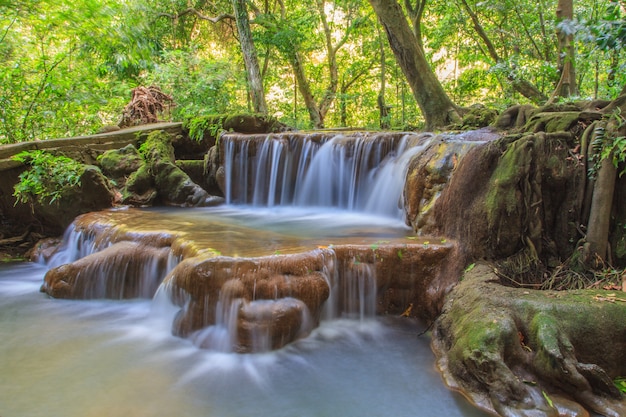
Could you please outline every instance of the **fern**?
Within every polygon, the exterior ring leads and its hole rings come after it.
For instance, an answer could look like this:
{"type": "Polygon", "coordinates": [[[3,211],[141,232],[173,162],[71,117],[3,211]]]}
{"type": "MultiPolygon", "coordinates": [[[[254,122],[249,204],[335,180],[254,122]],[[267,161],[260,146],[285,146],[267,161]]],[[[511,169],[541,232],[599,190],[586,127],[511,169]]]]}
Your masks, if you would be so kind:
{"type": "Polygon", "coordinates": [[[80,186],[80,179],[84,171],[84,165],[66,156],[55,156],[48,152],[40,150],[22,152],[13,156],[12,159],[30,166],[30,168],[20,174],[19,181],[14,187],[13,195],[17,198],[16,202],[31,203],[51,204],[58,200],[65,192],[74,187],[80,186]]]}

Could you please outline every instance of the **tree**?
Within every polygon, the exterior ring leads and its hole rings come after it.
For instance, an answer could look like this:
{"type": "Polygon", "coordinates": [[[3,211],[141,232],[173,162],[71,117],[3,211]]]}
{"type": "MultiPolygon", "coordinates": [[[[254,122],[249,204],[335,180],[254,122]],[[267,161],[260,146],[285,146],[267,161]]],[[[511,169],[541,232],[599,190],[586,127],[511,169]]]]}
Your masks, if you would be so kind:
{"type": "Polygon", "coordinates": [[[79,0],[73,1],[62,0],[55,2],[21,1],[15,2],[0,2],[0,80],[0,143],[9,143],[28,140],[77,135],[94,132],[104,124],[113,123],[120,113],[139,72],[147,70],[152,63],[148,58],[152,56],[156,46],[141,20],[141,15],[122,13],[124,7],[112,1],[79,0]]]}
{"type": "Polygon", "coordinates": [[[338,58],[339,52],[349,41],[354,31],[358,29],[364,20],[359,14],[361,2],[348,2],[344,5],[337,3],[331,6],[324,0],[317,0],[310,8],[305,4],[298,5],[307,9],[287,8],[284,1],[278,1],[280,12],[260,14],[254,20],[266,30],[263,36],[264,42],[275,47],[290,65],[299,91],[308,112],[311,123],[315,128],[324,128],[325,118],[336,98],[340,80],[338,58]],[[324,51],[325,73],[323,77],[310,77],[311,71],[320,72],[311,62],[310,51],[307,47],[307,42],[311,42],[322,47],[324,51]],[[327,7],[334,10],[341,9],[341,22],[335,22],[327,16],[327,7]],[[321,26],[322,41],[315,39],[317,18],[321,26]],[[311,7],[315,9],[317,15],[310,15],[311,7]],[[316,80],[316,85],[312,85],[311,80],[316,80]],[[322,82],[327,84],[320,88],[322,82]]]}
{"type": "MultiPolygon", "coordinates": [[[[405,14],[396,0],[369,0],[386,33],[388,41],[397,61],[405,76],[425,119],[427,129],[441,128],[459,120],[461,111],[450,99],[427,61],[422,42],[410,28],[405,14]]],[[[413,23],[413,27],[419,27],[419,14],[413,23]]],[[[422,10],[426,0],[422,0],[416,9],[422,10]]]]}
{"type": "Polygon", "coordinates": [[[505,74],[507,79],[512,84],[513,88],[525,97],[538,104],[545,102],[547,98],[540,90],[527,80],[514,72],[500,55],[491,39],[482,25],[478,16],[472,9],[466,0],[460,0],[462,7],[470,17],[474,29],[479,37],[483,42],[486,48],[486,52],[496,65],[499,65],[505,74]]]}
{"type": "Polygon", "coordinates": [[[237,25],[239,35],[239,39],[246,69],[248,82],[252,99],[253,108],[256,113],[264,114],[268,113],[261,74],[257,58],[256,49],[253,40],[248,17],[248,10],[246,6],[246,0],[232,0],[232,3],[237,25]]]}
{"type": "Polygon", "coordinates": [[[556,11],[557,23],[558,55],[558,65],[560,73],[560,79],[553,93],[550,102],[559,97],[567,98],[571,96],[578,96],[578,90],[575,69],[575,56],[573,23],[574,13],[573,0],[559,0],[556,11]]]}

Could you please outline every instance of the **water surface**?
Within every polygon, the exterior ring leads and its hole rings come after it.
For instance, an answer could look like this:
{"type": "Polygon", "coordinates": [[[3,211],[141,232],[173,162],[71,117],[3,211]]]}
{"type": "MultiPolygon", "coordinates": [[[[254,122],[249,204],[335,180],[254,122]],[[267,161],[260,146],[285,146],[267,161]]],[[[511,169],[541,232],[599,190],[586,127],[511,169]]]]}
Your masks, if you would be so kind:
{"type": "Polygon", "coordinates": [[[409,319],[335,320],[326,322],[309,337],[276,352],[245,355],[212,352],[199,349],[189,341],[170,336],[172,307],[157,295],[154,300],[104,301],[73,301],[52,299],[38,292],[46,267],[31,263],[0,266],[0,416],[5,417],[172,417],[323,417],[413,416],[426,417],[484,417],[483,413],[473,408],[459,395],[446,389],[434,367],[428,336],[418,336],[424,325],[409,319]]]}

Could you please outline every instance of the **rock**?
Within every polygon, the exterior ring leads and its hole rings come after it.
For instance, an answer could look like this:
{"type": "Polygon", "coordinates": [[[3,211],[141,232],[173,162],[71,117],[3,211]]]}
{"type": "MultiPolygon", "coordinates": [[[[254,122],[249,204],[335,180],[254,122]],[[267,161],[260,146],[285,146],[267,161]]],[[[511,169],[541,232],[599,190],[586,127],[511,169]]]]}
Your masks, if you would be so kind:
{"type": "Polygon", "coordinates": [[[132,173],[138,170],[143,163],[143,159],[136,148],[131,144],[130,144],[120,149],[105,151],[98,159],[98,162],[103,172],[106,175],[116,181],[120,188],[124,185],[126,177],[132,173]]]}
{"type": "Polygon", "coordinates": [[[470,149],[480,143],[476,141],[455,140],[455,135],[439,135],[433,138],[424,150],[413,157],[408,167],[403,196],[407,223],[417,232],[421,234],[429,234],[436,226],[433,209],[436,201],[446,187],[453,171],[459,162],[470,149]]]}
{"type": "Polygon", "coordinates": [[[626,415],[626,403],[623,396],[613,384],[612,379],[626,374],[626,302],[616,302],[617,295],[602,291],[580,291],[560,292],[528,290],[502,286],[492,269],[487,264],[480,264],[464,275],[463,280],[450,294],[440,316],[434,326],[432,343],[439,367],[448,385],[460,391],[481,408],[505,416],[583,416],[587,413],[567,399],[572,400],[588,410],[605,416],[616,417],[626,415]]]}
{"type": "Polygon", "coordinates": [[[474,129],[486,127],[491,125],[495,121],[498,116],[497,110],[488,108],[481,104],[477,104],[470,107],[469,111],[463,115],[461,125],[461,129],[474,129]]]}
{"type": "Polygon", "coordinates": [[[249,352],[255,349],[254,341],[260,332],[268,340],[267,345],[272,348],[279,348],[308,333],[319,321],[321,309],[329,294],[328,276],[325,270],[333,257],[329,250],[319,249],[305,253],[290,255],[275,255],[256,258],[234,258],[222,256],[203,255],[183,260],[167,277],[165,283],[169,289],[172,300],[182,308],[175,321],[173,331],[177,336],[188,337],[195,332],[214,325],[225,325],[223,321],[232,307],[239,313],[233,313],[236,320],[237,336],[233,338],[231,349],[238,352],[249,352]],[[295,324],[304,324],[304,310],[311,321],[305,329],[295,324]],[[225,314],[219,314],[218,303],[222,304],[225,314]],[[258,304],[262,300],[274,302],[258,304]],[[274,323],[270,322],[271,317],[278,320],[274,323]]]}
{"type": "Polygon", "coordinates": [[[201,187],[190,179],[190,177],[175,164],[174,150],[171,141],[171,136],[161,131],[157,131],[150,134],[142,146],[144,158],[154,181],[155,188],[159,199],[168,205],[187,206],[203,206],[212,201],[211,196],[201,187]]]}
{"type": "Polygon", "coordinates": [[[57,298],[83,299],[106,298],[112,299],[143,298],[151,298],[165,276],[168,256],[170,251],[169,247],[159,247],[127,241],[123,241],[112,245],[105,249],[70,263],[49,270],[44,277],[44,283],[41,290],[51,296],[57,298]]]}
{"type": "Polygon", "coordinates": [[[470,259],[502,259],[515,255],[531,242],[537,255],[546,265],[551,263],[550,259],[566,259],[571,255],[579,238],[577,227],[580,207],[579,201],[585,180],[586,174],[578,159],[571,157],[570,150],[575,147],[576,139],[567,132],[510,135],[484,145],[472,148],[460,162],[433,209],[439,234],[453,237],[462,243],[470,259]]]}
{"type": "Polygon", "coordinates": [[[37,203],[33,205],[35,216],[40,221],[48,225],[50,232],[56,232],[57,235],[61,235],[74,219],[81,214],[112,207],[115,198],[115,194],[112,186],[107,177],[104,176],[98,167],[90,165],[86,165],[80,179],[80,186],[71,189],[65,190],[57,200],[49,204],[37,203]]]}

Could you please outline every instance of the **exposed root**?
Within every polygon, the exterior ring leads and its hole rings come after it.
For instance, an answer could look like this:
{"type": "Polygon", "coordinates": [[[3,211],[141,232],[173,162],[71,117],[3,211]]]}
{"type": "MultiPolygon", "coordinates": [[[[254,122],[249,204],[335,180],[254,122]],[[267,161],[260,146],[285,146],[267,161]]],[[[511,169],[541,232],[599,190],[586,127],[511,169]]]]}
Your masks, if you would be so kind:
{"type": "Polygon", "coordinates": [[[150,86],[148,87],[137,87],[132,90],[132,97],[130,102],[125,108],[122,115],[122,119],[119,124],[121,128],[143,124],[155,123],[159,121],[158,115],[171,108],[174,104],[171,96],[162,92],[157,86],[150,86]]]}
{"type": "Polygon", "coordinates": [[[472,269],[449,295],[445,306],[433,329],[433,349],[437,357],[437,363],[448,385],[462,392],[479,407],[496,414],[509,417],[528,417],[589,416],[588,411],[608,417],[626,416],[626,399],[613,383],[613,379],[626,373],[621,335],[626,329],[626,301],[607,291],[572,292],[536,291],[529,289],[506,288],[494,281],[491,267],[481,264],[472,269]]]}

